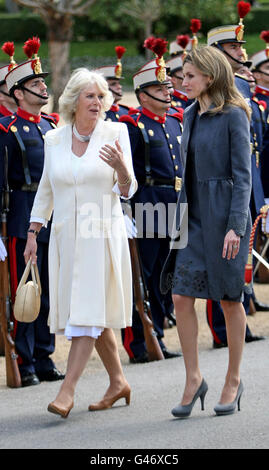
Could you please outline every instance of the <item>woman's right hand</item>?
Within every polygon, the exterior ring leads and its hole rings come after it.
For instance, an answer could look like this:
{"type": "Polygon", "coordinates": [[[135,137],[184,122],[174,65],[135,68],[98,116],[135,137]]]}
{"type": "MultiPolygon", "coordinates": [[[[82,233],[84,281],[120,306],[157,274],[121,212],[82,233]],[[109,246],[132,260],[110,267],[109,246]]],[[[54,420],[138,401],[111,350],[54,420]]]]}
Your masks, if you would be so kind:
{"type": "Polygon", "coordinates": [[[25,264],[27,264],[27,263],[31,257],[32,263],[32,264],[36,264],[37,260],[37,254],[36,256],[37,248],[37,244],[36,237],[34,234],[28,233],[28,236],[26,245],[24,253],[25,264]]]}

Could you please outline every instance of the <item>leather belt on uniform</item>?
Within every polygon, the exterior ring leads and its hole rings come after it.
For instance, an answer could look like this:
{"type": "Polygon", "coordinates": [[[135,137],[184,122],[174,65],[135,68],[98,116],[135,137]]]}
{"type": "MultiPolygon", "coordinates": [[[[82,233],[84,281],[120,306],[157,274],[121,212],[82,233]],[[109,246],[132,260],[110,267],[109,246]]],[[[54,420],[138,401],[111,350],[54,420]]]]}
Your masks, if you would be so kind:
{"type": "Polygon", "coordinates": [[[179,192],[181,190],[182,182],[182,178],[176,177],[172,179],[152,178],[151,174],[152,174],[151,170],[150,155],[150,142],[148,134],[143,123],[140,120],[137,124],[142,134],[144,140],[145,150],[144,154],[145,160],[145,170],[146,176],[144,181],[138,181],[138,183],[143,184],[148,186],[152,186],[167,187],[175,189],[176,192],[179,192]]]}
{"type": "Polygon", "coordinates": [[[167,187],[175,189],[176,192],[179,192],[181,190],[182,182],[182,178],[176,176],[176,177],[172,179],[156,178],[146,178],[143,182],[138,180],[138,183],[143,184],[150,186],[167,187]]]}
{"type": "Polygon", "coordinates": [[[36,192],[38,188],[38,184],[40,183],[34,182],[33,182],[29,184],[24,183],[24,184],[20,186],[12,185],[12,190],[19,190],[27,192],[36,192]]]}

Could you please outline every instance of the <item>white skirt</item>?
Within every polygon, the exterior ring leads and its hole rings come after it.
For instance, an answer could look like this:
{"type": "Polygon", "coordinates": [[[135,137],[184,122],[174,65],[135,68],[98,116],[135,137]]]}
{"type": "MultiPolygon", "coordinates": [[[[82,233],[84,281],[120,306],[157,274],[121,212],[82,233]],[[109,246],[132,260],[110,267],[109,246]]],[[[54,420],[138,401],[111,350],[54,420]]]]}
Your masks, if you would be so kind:
{"type": "Polygon", "coordinates": [[[90,326],[78,326],[70,325],[68,321],[64,331],[62,334],[66,336],[68,340],[71,340],[73,336],[74,337],[88,336],[93,338],[96,339],[101,335],[104,329],[104,328],[100,327],[90,326]]]}

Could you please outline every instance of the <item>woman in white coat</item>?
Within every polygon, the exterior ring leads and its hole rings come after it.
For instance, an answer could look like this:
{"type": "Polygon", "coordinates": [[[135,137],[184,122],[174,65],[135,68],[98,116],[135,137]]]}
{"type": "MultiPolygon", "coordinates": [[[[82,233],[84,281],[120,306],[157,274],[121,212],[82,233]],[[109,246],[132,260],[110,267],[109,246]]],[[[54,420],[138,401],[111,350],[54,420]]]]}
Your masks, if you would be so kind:
{"type": "Polygon", "coordinates": [[[67,417],[74,403],[75,387],[95,345],[109,375],[110,381],[109,387],[101,401],[89,406],[89,410],[109,408],[120,398],[125,398],[127,405],[130,401],[130,387],[123,373],[114,334],[111,328],[124,328],[131,325],[132,309],[132,289],[131,268],[127,236],[119,197],[130,198],[136,190],[137,184],[134,176],[128,132],[125,124],[108,122],[103,119],[105,111],[109,109],[113,100],[106,81],[100,74],[81,68],[74,71],[59,101],[60,113],[67,124],[45,134],[45,160],[43,173],[33,207],[25,252],[25,262],[30,258],[35,262],[37,245],[36,238],[40,229],[53,214],[49,251],[50,308],[49,323],[51,332],[64,334],[72,340],[65,379],[56,398],[48,407],[48,411],[67,417]]]}

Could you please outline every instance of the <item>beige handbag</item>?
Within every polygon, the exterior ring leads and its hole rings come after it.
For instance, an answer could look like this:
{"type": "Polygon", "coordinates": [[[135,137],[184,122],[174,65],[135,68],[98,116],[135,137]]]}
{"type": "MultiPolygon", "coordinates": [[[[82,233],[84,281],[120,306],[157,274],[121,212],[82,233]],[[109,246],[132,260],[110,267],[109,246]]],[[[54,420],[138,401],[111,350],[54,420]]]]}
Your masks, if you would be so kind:
{"type": "Polygon", "coordinates": [[[13,311],[15,319],[21,322],[25,322],[29,323],[34,321],[38,316],[40,310],[41,294],[41,287],[38,269],[37,265],[32,263],[30,258],[27,264],[24,272],[21,279],[16,291],[15,304],[14,302],[13,311]],[[30,271],[31,271],[32,280],[27,282],[30,271]]]}

